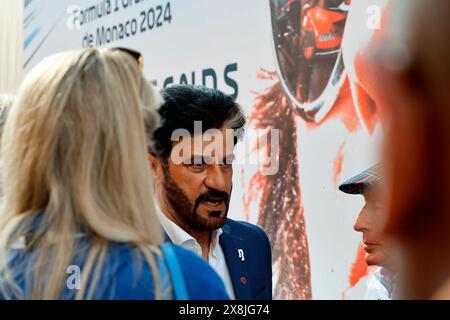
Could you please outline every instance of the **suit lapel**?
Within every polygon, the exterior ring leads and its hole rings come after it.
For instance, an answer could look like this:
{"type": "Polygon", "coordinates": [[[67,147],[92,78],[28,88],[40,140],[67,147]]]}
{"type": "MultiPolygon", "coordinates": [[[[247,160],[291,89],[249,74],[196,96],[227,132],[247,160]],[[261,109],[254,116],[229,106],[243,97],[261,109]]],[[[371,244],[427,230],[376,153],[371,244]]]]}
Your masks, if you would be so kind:
{"type": "Polygon", "coordinates": [[[237,300],[248,300],[252,299],[251,293],[251,289],[249,281],[249,276],[247,262],[242,260],[239,256],[238,250],[242,250],[245,249],[241,246],[238,246],[235,237],[231,236],[230,228],[227,224],[222,227],[223,232],[221,236],[219,241],[225,257],[226,262],[233,286],[234,293],[237,300]]]}

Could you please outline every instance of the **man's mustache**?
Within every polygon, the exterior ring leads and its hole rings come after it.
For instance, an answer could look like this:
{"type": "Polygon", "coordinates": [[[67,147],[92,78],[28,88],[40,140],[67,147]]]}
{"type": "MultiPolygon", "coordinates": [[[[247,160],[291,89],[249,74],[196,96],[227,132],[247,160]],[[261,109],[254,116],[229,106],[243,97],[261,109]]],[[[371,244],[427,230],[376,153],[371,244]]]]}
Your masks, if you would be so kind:
{"type": "Polygon", "coordinates": [[[214,189],[209,189],[209,190],[198,197],[197,197],[196,201],[196,205],[200,204],[202,202],[210,202],[223,201],[228,204],[229,196],[226,192],[219,191],[214,189]]]}

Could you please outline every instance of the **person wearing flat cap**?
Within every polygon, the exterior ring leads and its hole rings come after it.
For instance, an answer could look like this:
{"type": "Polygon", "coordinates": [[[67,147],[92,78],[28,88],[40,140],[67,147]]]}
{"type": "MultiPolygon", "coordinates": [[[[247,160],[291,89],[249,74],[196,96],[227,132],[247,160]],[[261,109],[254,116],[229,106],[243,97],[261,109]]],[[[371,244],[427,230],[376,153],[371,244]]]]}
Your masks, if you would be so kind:
{"type": "Polygon", "coordinates": [[[394,281],[395,273],[391,265],[389,247],[383,235],[383,231],[387,218],[387,213],[384,205],[381,200],[380,191],[382,187],[382,166],[378,164],[351,178],[339,186],[340,191],[348,194],[364,196],[365,204],[359,213],[353,227],[355,231],[362,233],[364,246],[366,252],[365,259],[368,265],[375,270],[368,275],[367,282],[367,288],[364,297],[365,300],[388,300],[392,299],[394,288],[394,281]]]}

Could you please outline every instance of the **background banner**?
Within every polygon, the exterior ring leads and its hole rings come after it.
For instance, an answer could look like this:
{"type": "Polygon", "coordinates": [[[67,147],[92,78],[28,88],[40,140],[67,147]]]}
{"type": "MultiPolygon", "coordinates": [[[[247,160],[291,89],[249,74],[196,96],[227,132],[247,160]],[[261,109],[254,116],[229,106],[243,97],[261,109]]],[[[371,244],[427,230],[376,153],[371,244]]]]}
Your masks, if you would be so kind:
{"type": "Polygon", "coordinates": [[[248,134],[237,150],[237,161],[234,167],[234,186],[229,215],[233,219],[245,220],[259,225],[265,229],[272,244],[274,275],[274,297],[280,299],[324,299],[361,298],[365,280],[360,281],[368,272],[360,237],[351,227],[363,203],[363,198],[344,195],[337,188],[341,182],[376,163],[381,126],[375,98],[370,89],[370,77],[364,74],[364,61],[360,59],[360,53],[368,50],[382,28],[386,1],[310,0],[71,0],[25,0],[24,72],[28,71],[46,56],[59,51],[84,47],[130,47],[143,53],[145,77],[159,88],[178,83],[202,85],[219,89],[234,96],[249,118],[248,134]],[[279,133],[279,143],[274,149],[271,145],[274,129],[279,133]],[[268,162],[271,167],[270,174],[264,171],[268,162]]]}

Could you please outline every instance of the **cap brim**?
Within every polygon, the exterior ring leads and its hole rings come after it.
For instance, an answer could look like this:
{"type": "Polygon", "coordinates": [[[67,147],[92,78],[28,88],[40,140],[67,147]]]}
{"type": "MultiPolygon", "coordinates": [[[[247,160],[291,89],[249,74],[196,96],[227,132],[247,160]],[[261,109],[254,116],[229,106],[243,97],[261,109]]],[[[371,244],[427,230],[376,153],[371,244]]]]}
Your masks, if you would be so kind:
{"type": "Polygon", "coordinates": [[[381,180],[381,172],[380,174],[381,169],[380,165],[376,165],[351,178],[339,186],[339,190],[345,193],[350,194],[362,194],[367,187],[372,185],[380,180],[381,180]]]}
{"type": "Polygon", "coordinates": [[[345,183],[339,186],[339,190],[347,194],[363,194],[364,192],[364,190],[367,186],[363,184],[351,183],[345,183]]]}

